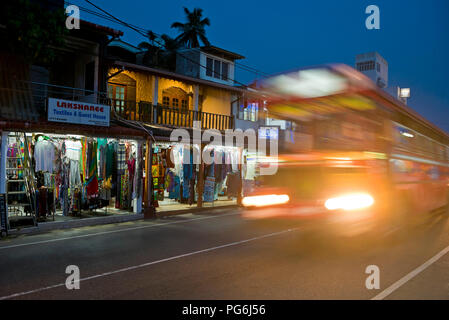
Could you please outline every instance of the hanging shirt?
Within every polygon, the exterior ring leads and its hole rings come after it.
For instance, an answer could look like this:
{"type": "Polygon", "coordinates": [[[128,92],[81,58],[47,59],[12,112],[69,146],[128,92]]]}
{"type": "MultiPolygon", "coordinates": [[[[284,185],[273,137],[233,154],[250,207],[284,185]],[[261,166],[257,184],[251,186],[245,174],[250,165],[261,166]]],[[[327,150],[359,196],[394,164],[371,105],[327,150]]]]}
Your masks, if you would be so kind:
{"type": "Polygon", "coordinates": [[[106,179],[112,176],[114,169],[114,154],[116,151],[117,143],[113,142],[109,143],[108,142],[106,153],[106,175],[105,177],[106,179]]]}
{"type": "Polygon", "coordinates": [[[97,162],[98,176],[100,180],[105,179],[106,175],[106,163],[107,143],[107,139],[106,139],[101,138],[97,139],[98,144],[97,157],[97,162]]]}
{"type": "Polygon", "coordinates": [[[173,176],[173,186],[171,191],[169,191],[169,198],[172,199],[180,199],[180,179],[177,175],[173,176]]]}
{"type": "Polygon", "coordinates": [[[49,141],[47,140],[37,141],[34,151],[35,165],[35,172],[41,171],[53,173],[53,163],[55,155],[55,146],[49,141]]]}
{"type": "Polygon", "coordinates": [[[126,156],[126,147],[124,143],[120,143],[118,146],[117,155],[117,167],[118,173],[122,174],[126,168],[127,167],[126,156]]]}
{"type": "Polygon", "coordinates": [[[66,140],[65,142],[66,154],[65,152],[66,157],[72,160],[80,161],[80,157],[81,151],[82,146],[80,141],[66,140]]]}

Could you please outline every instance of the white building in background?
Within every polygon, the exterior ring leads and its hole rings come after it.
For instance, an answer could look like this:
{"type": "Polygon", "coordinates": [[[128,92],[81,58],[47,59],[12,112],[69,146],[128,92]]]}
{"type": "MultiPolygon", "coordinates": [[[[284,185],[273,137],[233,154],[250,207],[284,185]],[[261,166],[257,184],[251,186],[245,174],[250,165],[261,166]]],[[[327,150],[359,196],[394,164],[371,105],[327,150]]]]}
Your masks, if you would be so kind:
{"type": "Polygon", "coordinates": [[[215,82],[231,86],[235,85],[234,81],[235,77],[235,61],[246,57],[214,46],[204,46],[199,48],[192,48],[180,50],[177,55],[176,62],[176,72],[180,74],[192,77],[215,82]]]}
{"type": "Polygon", "coordinates": [[[388,63],[379,53],[375,52],[370,52],[368,53],[360,54],[356,56],[356,69],[364,74],[368,77],[381,88],[388,88],[388,63]]]}

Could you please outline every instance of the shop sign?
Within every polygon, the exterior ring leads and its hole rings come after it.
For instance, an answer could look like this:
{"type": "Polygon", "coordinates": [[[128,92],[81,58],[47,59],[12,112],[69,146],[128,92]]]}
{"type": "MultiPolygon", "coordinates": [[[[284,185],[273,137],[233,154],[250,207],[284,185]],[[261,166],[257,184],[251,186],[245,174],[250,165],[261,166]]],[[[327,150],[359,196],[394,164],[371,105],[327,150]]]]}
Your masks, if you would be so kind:
{"type": "Polygon", "coordinates": [[[278,140],[279,134],[279,127],[260,127],[258,130],[258,134],[260,139],[265,139],[278,140]]]}
{"type": "Polygon", "coordinates": [[[48,121],[61,122],[66,123],[79,124],[101,126],[109,126],[110,122],[110,107],[106,105],[102,105],[87,103],[79,101],[72,101],[52,98],[48,98],[48,121]]]}

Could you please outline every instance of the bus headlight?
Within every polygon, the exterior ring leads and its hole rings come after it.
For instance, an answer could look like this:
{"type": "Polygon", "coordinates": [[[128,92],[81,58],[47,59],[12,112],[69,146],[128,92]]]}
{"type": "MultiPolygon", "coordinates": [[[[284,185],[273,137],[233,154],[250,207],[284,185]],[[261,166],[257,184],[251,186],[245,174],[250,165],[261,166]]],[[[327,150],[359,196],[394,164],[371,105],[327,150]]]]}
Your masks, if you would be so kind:
{"type": "Polygon", "coordinates": [[[339,209],[344,210],[354,210],[366,208],[371,206],[374,204],[374,200],[372,196],[366,193],[356,193],[352,194],[349,194],[327,199],[325,203],[325,207],[329,210],[335,210],[339,209]]]}
{"type": "Polygon", "coordinates": [[[264,195],[252,196],[244,197],[242,201],[242,204],[246,207],[254,207],[252,206],[258,207],[274,205],[278,205],[287,203],[290,200],[288,195],[284,194],[280,195],[274,194],[270,194],[272,195],[264,195]]]}

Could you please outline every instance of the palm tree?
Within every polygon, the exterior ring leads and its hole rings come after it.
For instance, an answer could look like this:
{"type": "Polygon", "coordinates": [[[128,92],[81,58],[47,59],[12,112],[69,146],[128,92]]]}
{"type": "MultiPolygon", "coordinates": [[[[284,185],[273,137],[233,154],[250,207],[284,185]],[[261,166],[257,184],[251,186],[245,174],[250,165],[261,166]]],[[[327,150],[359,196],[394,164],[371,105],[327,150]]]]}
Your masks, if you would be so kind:
{"type": "Polygon", "coordinates": [[[174,71],[176,67],[176,57],[177,53],[181,46],[180,42],[178,40],[174,39],[169,36],[165,34],[164,34],[159,37],[162,41],[162,45],[164,49],[161,53],[161,65],[166,68],[174,71]]]}
{"type": "Polygon", "coordinates": [[[148,31],[147,36],[150,42],[145,42],[147,41],[141,42],[138,46],[138,48],[144,50],[143,60],[142,62],[146,65],[153,66],[157,66],[159,62],[160,51],[162,50],[160,46],[156,45],[155,44],[157,39],[157,35],[153,32],[152,31],[148,31]]]}
{"type": "Polygon", "coordinates": [[[202,18],[202,12],[203,10],[199,8],[195,8],[191,13],[185,6],[184,11],[186,15],[187,23],[175,22],[170,26],[177,29],[182,33],[175,39],[179,42],[189,48],[200,47],[199,38],[205,45],[209,46],[210,44],[206,36],[205,26],[210,26],[210,22],[209,18],[202,18]]]}

